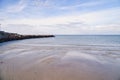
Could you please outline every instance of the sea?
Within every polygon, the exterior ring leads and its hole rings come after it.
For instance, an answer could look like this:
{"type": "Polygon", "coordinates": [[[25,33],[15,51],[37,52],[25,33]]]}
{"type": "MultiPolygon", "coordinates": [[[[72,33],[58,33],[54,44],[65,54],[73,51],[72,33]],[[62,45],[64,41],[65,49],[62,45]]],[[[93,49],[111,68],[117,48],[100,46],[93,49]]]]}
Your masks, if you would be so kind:
{"type": "Polygon", "coordinates": [[[56,35],[55,37],[47,38],[26,39],[22,40],[12,41],[1,43],[0,44],[0,80],[120,80],[120,35],[56,35]]]}
{"type": "Polygon", "coordinates": [[[14,41],[4,43],[0,44],[0,45],[7,44],[12,44],[10,43],[15,44],[25,44],[28,45],[26,44],[30,45],[29,44],[33,45],[31,44],[36,45],[69,45],[73,46],[71,45],[78,46],[91,46],[89,45],[96,46],[117,46],[115,47],[120,46],[120,35],[56,35],[55,37],[47,38],[43,38],[29,39],[14,41]]]}

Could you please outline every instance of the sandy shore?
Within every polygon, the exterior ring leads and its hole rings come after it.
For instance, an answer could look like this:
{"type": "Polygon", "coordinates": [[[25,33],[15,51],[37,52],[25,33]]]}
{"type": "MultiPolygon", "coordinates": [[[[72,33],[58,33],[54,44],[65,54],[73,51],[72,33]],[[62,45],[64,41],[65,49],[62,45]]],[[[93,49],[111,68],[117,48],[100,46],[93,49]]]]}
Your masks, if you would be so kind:
{"type": "MultiPolygon", "coordinates": [[[[116,55],[113,54],[113,55],[108,52],[103,52],[106,50],[101,51],[102,48],[88,47],[81,47],[71,46],[73,47],[67,46],[40,46],[19,45],[2,46],[1,45],[0,52],[4,54],[0,54],[0,80],[120,80],[120,58],[116,55]]],[[[111,53],[114,53],[116,51],[111,51],[111,53]]]]}

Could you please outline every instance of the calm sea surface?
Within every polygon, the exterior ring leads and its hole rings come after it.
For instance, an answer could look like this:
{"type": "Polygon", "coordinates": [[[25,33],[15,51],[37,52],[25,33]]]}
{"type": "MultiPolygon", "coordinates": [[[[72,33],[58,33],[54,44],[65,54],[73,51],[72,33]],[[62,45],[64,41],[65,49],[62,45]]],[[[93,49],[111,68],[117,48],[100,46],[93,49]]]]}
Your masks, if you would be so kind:
{"type": "Polygon", "coordinates": [[[89,35],[68,35],[70,36],[66,35],[61,35],[57,36],[53,38],[46,38],[32,39],[28,39],[24,40],[16,41],[5,43],[6,44],[12,43],[13,44],[31,44],[36,45],[34,44],[39,45],[79,45],[77,46],[81,45],[80,46],[84,45],[88,46],[86,45],[97,45],[95,46],[99,45],[98,46],[100,45],[111,46],[109,45],[113,46],[111,45],[116,46],[120,46],[120,35],[98,35],[100,36],[96,35],[91,35],[93,36],[89,35]]]}

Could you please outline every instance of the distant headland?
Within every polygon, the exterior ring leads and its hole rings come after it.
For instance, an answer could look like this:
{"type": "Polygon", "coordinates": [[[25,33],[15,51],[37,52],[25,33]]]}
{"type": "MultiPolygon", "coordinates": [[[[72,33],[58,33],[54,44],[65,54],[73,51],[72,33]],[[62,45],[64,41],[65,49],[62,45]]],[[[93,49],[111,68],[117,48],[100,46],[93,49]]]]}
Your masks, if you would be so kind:
{"type": "Polygon", "coordinates": [[[26,39],[37,38],[42,38],[55,37],[54,35],[23,35],[15,33],[11,33],[3,31],[0,31],[0,43],[9,41],[18,40],[26,39]]]}

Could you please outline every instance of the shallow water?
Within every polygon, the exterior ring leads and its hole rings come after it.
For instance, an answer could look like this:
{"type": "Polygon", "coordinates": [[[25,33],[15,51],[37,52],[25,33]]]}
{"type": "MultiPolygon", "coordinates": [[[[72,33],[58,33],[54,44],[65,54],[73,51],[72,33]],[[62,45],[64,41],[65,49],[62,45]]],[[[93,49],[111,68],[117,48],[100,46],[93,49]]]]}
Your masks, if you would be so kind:
{"type": "Polygon", "coordinates": [[[73,40],[71,36],[67,36],[61,37],[63,36],[58,36],[55,38],[33,39],[8,42],[0,44],[0,80],[120,80],[120,49],[119,40],[114,40],[119,38],[115,37],[110,39],[113,39],[109,41],[110,37],[110,35],[107,43],[104,42],[108,39],[99,38],[95,38],[100,41],[92,42],[91,42],[93,38],[94,41],[93,35],[91,39],[85,42],[86,37],[80,39],[74,37],[73,40]],[[79,40],[83,40],[83,44],[81,41],[79,40]],[[109,42],[112,41],[111,43],[109,42]]]}

